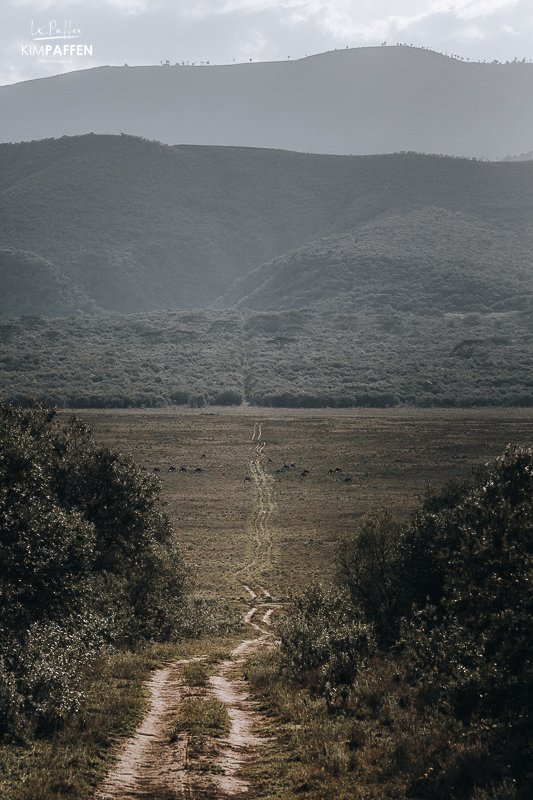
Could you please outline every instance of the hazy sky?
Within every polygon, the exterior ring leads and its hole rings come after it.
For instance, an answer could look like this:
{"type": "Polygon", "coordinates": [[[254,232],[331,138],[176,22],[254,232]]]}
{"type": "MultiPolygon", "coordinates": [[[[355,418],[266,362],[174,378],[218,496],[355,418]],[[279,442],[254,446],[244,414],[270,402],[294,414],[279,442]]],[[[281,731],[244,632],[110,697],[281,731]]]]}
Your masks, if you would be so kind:
{"type": "Polygon", "coordinates": [[[246,0],[78,0],[2,0],[0,11],[0,85],[102,65],[153,65],[163,61],[219,64],[294,59],[337,48],[403,43],[426,47],[473,60],[533,60],[533,0],[457,0],[453,3],[438,0],[246,0]]]}

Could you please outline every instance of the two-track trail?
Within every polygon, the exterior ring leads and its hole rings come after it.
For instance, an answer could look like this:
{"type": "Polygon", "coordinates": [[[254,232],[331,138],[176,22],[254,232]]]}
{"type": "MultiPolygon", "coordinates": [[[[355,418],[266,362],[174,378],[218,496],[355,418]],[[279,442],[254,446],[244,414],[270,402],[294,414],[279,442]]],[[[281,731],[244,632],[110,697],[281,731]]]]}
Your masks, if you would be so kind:
{"type": "Polygon", "coordinates": [[[253,766],[260,757],[260,749],[268,739],[258,735],[266,720],[255,710],[247,692],[246,684],[237,674],[239,664],[254,651],[268,645],[269,633],[258,638],[244,641],[232,652],[230,660],[222,662],[216,674],[210,677],[207,688],[200,691],[196,688],[187,686],[183,674],[183,668],[190,661],[178,661],[156,672],[148,687],[151,695],[149,712],[135,734],[127,743],[120,754],[116,765],[96,791],[95,800],[191,800],[195,798],[222,799],[235,796],[252,797],[250,790],[253,766]],[[169,736],[170,725],[179,716],[181,702],[191,697],[203,702],[213,698],[225,704],[231,723],[230,731],[224,738],[202,737],[200,742],[185,732],[174,741],[169,736]]]}
{"type": "MultiPolygon", "coordinates": [[[[133,737],[123,746],[115,766],[96,790],[95,800],[193,800],[197,798],[223,799],[235,796],[253,798],[253,765],[259,760],[261,746],[270,739],[258,735],[266,720],[254,709],[245,682],[239,677],[239,664],[255,651],[272,644],[272,634],[264,627],[270,625],[273,608],[268,608],[271,593],[261,585],[253,584],[263,597],[260,622],[254,621],[259,609],[253,606],[244,616],[244,622],[260,634],[258,638],[244,640],[231,654],[231,658],[221,663],[216,673],[210,677],[206,688],[188,686],[183,668],[192,661],[203,661],[206,657],[177,661],[155,672],[147,687],[150,693],[149,711],[133,737]],[[183,701],[192,699],[199,702],[217,700],[225,704],[230,720],[230,732],[221,738],[180,733],[177,737],[169,735],[172,724],[179,716],[183,701]]],[[[250,584],[271,560],[271,541],[267,524],[274,507],[267,478],[262,467],[264,444],[261,440],[261,423],[256,423],[253,434],[254,454],[250,465],[256,491],[256,510],[254,514],[254,560],[235,575],[244,573],[250,584]]],[[[252,599],[257,599],[257,593],[243,583],[252,599]]]]}
{"type": "Polygon", "coordinates": [[[254,600],[259,594],[267,598],[271,597],[270,593],[261,583],[257,583],[261,576],[272,564],[272,542],[269,527],[269,521],[275,508],[270,485],[270,479],[264,469],[262,462],[265,458],[264,449],[267,443],[262,440],[262,423],[255,422],[252,436],[253,456],[250,462],[250,468],[255,490],[257,510],[253,522],[253,533],[254,543],[252,560],[233,574],[254,600]]]}

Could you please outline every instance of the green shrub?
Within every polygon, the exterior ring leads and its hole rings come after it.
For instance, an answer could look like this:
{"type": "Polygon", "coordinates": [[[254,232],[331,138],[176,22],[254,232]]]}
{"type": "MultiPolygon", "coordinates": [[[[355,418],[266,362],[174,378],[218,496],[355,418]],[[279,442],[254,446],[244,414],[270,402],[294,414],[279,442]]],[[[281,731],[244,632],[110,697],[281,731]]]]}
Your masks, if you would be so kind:
{"type": "Polygon", "coordinates": [[[55,410],[30,400],[30,409],[17,409],[0,400],[0,695],[2,702],[0,729],[13,732],[27,719],[43,730],[56,726],[78,707],[77,681],[81,664],[89,662],[103,642],[134,641],[141,639],[166,640],[179,635],[179,623],[185,596],[187,572],[168,520],[157,508],[160,486],[152,476],[143,476],[131,459],[96,444],[87,426],[74,415],[63,429],[57,423],[55,410]]]}
{"type": "Polygon", "coordinates": [[[405,525],[394,518],[389,509],[369,514],[363,519],[354,535],[341,540],[337,559],[339,582],[348,589],[353,605],[360,610],[367,621],[375,625],[376,634],[382,644],[390,643],[393,638],[398,619],[399,603],[397,557],[398,543],[405,525]]]}
{"type": "Polygon", "coordinates": [[[284,669],[292,678],[323,696],[331,707],[341,705],[355,676],[375,649],[372,627],[360,621],[355,614],[348,592],[324,588],[318,583],[294,598],[288,615],[281,622],[278,630],[282,648],[284,669]]]}
{"type": "Polygon", "coordinates": [[[437,493],[429,491],[422,509],[400,542],[398,563],[402,566],[404,604],[413,608],[405,617],[400,647],[415,679],[433,685],[454,716],[476,730],[489,732],[494,752],[509,765],[511,772],[529,785],[529,758],[533,712],[533,641],[530,630],[533,607],[533,452],[531,448],[508,447],[503,456],[477,470],[470,479],[462,483],[452,482],[437,493]]]}
{"type": "Polygon", "coordinates": [[[222,392],[218,392],[215,396],[212,402],[213,405],[230,406],[241,405],[243,401],[242,393],[232,390],[227,390],[222,392]]]}

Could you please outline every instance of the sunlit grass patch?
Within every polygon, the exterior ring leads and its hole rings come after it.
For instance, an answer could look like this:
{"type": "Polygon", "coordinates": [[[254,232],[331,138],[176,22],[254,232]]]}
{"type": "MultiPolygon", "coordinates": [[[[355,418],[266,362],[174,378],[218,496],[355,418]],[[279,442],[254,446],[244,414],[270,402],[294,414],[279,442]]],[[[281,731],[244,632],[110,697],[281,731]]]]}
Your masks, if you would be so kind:
{"type": "Polygon", "coordinates": [[[189,697],[182,702],[178,716],[171,725],[168,733],[170,741],[176,741],[180,734],[186,732],[192,737],[203,736],[220,737],[226,735],[229,731],[231,723],[226,705],[221,701],[210,698],[205,699],[194,697],[189,697]]]}

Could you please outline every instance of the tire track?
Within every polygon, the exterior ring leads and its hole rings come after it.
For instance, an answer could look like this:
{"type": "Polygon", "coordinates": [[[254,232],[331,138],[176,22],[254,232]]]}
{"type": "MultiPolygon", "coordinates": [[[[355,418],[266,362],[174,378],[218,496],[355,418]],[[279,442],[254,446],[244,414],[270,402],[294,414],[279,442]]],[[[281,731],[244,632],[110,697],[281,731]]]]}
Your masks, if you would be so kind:
{"type": "MultiPolygon", "coordinates": [[[[149,711],[133,737],[125,743],[115,766],[96,790],[95,800],[221,800],[237,795],[251,799],[251,772],[259,757],[259,747],[272,739],[257,736],[266,719],[254,709],[246,690],[246,684],[238,674],[238,665],[256,650],[273,645],[273,634],[252,620],[259,607],[251,607],[244,616],[244,622],[260,634],[257,638],[245,640],[232,651],[230,659],[222,662],[216,674],[210,677],[208,688],[199,694],[197,689],[186,685],[183,676],[183,667],[192,661],[203,661],[207,656],[176,662],[155,672],[147,687],[151,694],[149,711]],[[223,738],[201,737],[201,742],[184,732],[173,742],[168,737],[169,727],[179,714],[181,702],[186,697],[219,700],[226,705],[231,724],[229,734],[223,738]]],[[[258,594],[247,584],[272,564],[272,544],[268,523],[275,507],[268,478],[262,466],[265,444],[262,440],[262,423],[255,423],[252,438],[254,456],[250,463],[257,499],[258,511],[254,518],[254,556],[251,562],[234,574],[236,579],[244,573],[247,582],[239,581],[252,600],[258,600],[258,594]]],[[[270,627],[273,608],[266,610],[260,621],[270,627]]],[[[262,585],[254,584],[266,600],[272,600],[270,592],[262,585]]]]}
{"type": "MultiPolygon", "coordinates": [[[[251,620],[258,609],[252,608],[244,616],[244,621],[262,634],[259,638],[245,640],[232,651],[231,658],[222,662],[216,674],[210,677],[208,689],[202,691],[186,685],[183,676],[183,667],[193,661],[204,661],[206,656],[178,661],[155,672],[147,687],[151,694],[149,711],[133,737],[125,743],[115,766],[95,791],[95,800],[198,800],[202,799],[219,800],[237,795],[250,798],[251,774],[254,765],[259,759],[260,746],[273,739],[257,735],[266,720],[254,708],[247,691],[246,683],[238,674],[239,665],[256,650],[272,645],[271,633],[261,628],[251,620]],[[183,732],[175,742],[168,738],[168,729],[179,714],[181,702],[189,696],[200,700],[216,699],[225,704],[230,718],[230,732],[223,738],[202,737],[200,742],[183,732]]],[[[269,622],[268,611],[262,621],[269,622]]]]}
{"type": "MultiPolygon", "coordinates": [[[[267,443],[262,440],[262,422],[255,422],[252,437],[254,457],[250,460],[250,470],[256,493],[258,511],[253,522],[253,536],[254,548],[252,561],[237,571],[234,576],[243,586],[254,600],[258,594],[249,586],[258,576],[272,565],[272,542],[269,527],[269,522],[274,510],[275,506],[272,496],[269,477],[266,473],[261,462],[265,458],[264,449],[267,443]]],[[[262,586],[256,586],[265,598],[271,598],[270,592],[262,586]]]]}

